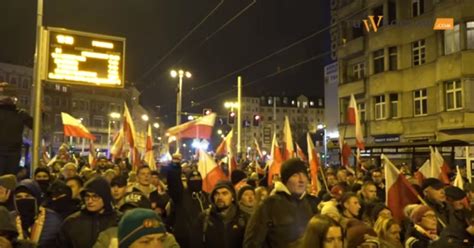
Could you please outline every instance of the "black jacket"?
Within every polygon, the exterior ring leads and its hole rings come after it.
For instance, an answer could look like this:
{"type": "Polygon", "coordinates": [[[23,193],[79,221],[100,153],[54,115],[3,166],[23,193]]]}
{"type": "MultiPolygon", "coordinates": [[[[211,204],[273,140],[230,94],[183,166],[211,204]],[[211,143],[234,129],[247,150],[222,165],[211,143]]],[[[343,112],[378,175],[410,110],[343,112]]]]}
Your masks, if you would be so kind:
{"type": "Polygon", "coordinates": [[[113,201],[110,187],[105,179],[99,177],[92,179],[85,184],[83,189],[81,192],[81,196],[83,196],[85,192],[91,192],[95,193],[101,197],[104,203],[104,211],[101,213],[90,212],[85,208],[73,214],[66,218],[61,227],[60,233],[58,237],[58,244],[60,247],[79,248],[85,248],[92,247],[96,241],[100,233],[110,227],[118,225],[119,213],[113,209],[113,201]]]}
{"type": "Polygon", "coordinates": [[[287,188],[283,184],[278,182],[275,188],[276,193],[268,197],[262,204],[258,206],[255,212],[250,218],[249,222],[246,229],[243,247],[247,248],[278,247],[287,248],[296,241],[301,238],[311,217],[315,214],[315,208],[311,204],[306,195],[300,198],[296,198],[290,194],[287,188]]]}
{"type": "Polygon", "coordinates": [[[23,142],[22,138],[24,127],[25,126],[32,128],[33,124],[33,119],[29,114],[22,110],[17,109],[15,105],[8,104],[4,104],[0,103],[0,154],[7,154],[20,152],[23,142]]]}
{"type": "Polygon", "coordinates": [[[190,237],[192,228],[195,224],[196,219],[203,211],[209,207],[209,203],[207,194],[201,191],[199,192],[192,192],[189,190],[184,188],[181,179],[181,167],[178,165],[171,164],[167,175],[168,189],[168,193],[171,199],[171,212],[167,224],[171,227],[171,231],[182,248],[193,247],[189,246],[191,238],[190,237]]]}
{"type": "Polygon", "coordinates": [[[440,220],[446,225],[450,224],[449,223],[449,206],[445,203],[443,203],[441,204],[427,198],[425,200],[428,206],[434,210],[438,218],[438,226],[437,224],[438,235],[444,228],[444,226],[440,223],[439,219],[440,220]]]}
{"type": "Polygon", "coordinates": [[[200,214],[192,233],[193,237],[190,246],[197,248],[213,247],[226,248],[242,248],[245,230],[249,215],[240,210],[237,205],[233,204],[231,208],[229,209],[226,218],[218,213],[215,208],[211,208],[200,214]]]}
{"type": "Polygon", "coordinates": [[[412,226],[409,231],[407,237],[405,241],[405,246],[403,247],[410,248],[421,248],[436,247],[438,241],[434,241],[429,238],[418,231],[412,226]]]}

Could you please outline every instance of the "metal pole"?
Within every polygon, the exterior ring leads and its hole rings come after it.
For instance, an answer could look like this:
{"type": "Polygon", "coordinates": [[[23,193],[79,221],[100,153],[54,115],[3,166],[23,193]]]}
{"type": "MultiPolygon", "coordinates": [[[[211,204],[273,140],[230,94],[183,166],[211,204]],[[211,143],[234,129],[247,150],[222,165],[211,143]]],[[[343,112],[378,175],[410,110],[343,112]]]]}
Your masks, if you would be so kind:
{"type": "Polygon", "coordinates": [[[326,126],[325,126],[323,131],[324,131],[324,156],[325,154],[324,163],[324,167],[327,166],[327,156],[328,158],[327,151],[328,153],[327,144],[327,137],[326,126]]]}
{"type": "Polygon", "coordinates": [[[43,9],[43,0],[37,0],[37,9],[36,32],[36,43],[34,61],[33,89],[32,95],[33,95],[32,101],[33,123],[33,139],[32,162],[31,167],[30,174],[33,175],[34,171],[39,164],[40,153],[41,127],[41,112],[42,94],[41,75],[41,71],[42,45],[43,31],[42,27],[43,9]]]}
{"type": "Polygon", "coordinates": [[[238,99],[237,120],[237,131],[238,135],[237,146],[237,152],[240,156],[242,150],[241,149],[241,130],[242,126],[241,115],[242,104],[241,103],[241,97],[242,91],[241,93],[242,84],[242,80],[241,76],[238,76],[238,99]]]}
{"type": "MultiPolygon", "coordinates": [[[[180,72],[179,78],[179,82],[177,95],[177,99],[176,118],[176,125],[179,125],[181,121],[182,102],[182,90],[183,76],[185,76],[181,73],[180,72]]],[[[180,150],[179,149],[180,143],[180,138],[178,137],[176,137],[176,151],[180,150]]]]}
{"type": "Polygon", "coordinates": [[[110,145],[111,141],[110,143],[111,129],[111,120],[109,120],[108,123],[108,129],[107,144],[107,157],[109,157],[110,153],[110,145]]]}

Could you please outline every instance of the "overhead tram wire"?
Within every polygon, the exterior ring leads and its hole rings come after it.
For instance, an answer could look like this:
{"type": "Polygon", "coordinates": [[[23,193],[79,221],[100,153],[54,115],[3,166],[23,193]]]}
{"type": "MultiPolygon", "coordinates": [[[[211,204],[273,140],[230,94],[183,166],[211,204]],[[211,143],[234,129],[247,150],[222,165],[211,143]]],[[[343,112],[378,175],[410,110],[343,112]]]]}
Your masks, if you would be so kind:
{"type": "Polygon", "coordinates": [[[257,60],[239,69],[235,70],[209,82],[197,87],[193,87],[193,91],[202,89],[212,85],[230,76],[243,71],[252,67],[276,55],[289,49],[322,33],[338,25],[342,22],[347,20],[352,17],[365,11],[377,5],[376,3],[371,5],[367,7],[355,12],[348,16],[336,22],[317,31],[316,31],[309,35],[286,46],[276,51],[257,60]]]}
{"type": "MultiPolygon", "coordinates": [[[[332,52],[330,51],[326,51],[326,52],[318,54],[315,55],[309,58],[303,60],[284,68],[283,69],[276,72],[271,73],[252,81],[242,85],[243,88],[260,82],[264,80],[285,72],[310,62],[328,55],[332,52]]],[[[201,105],[203,103],[208,102],[210,101],[234,92],[235,90],[236,89],[232,89],[220,93],[211,97],[207,98],[203,101],[197,102],[197,105],[191,106],[187,106],[189,107],[183,109],[188,109],[188,108],[201,105]]]]}
{"type": "Polygon", "coordinates": [[[192,34],[195,30],[199,27],[216,11],[217,11],[224,2],[226,0],[221,0],[204,18],[187,33],[171,50],[162,57],[148,70],[143,74],[142,75],[137,82],[139,84],[144,79],[170,55],[192,34]]]}
{"type": "MultiPolygon", "coordinates": [[[[214,36],[228,25],[231,23],[244,13],[252,6],[256,3],[256,0],[254,0],[250,3],[244,8],[222,25],[215,31],[211,34],[205,37],[196,48],[195,46],[190,53],[193,53],[195,50],[200,48],[214,36]]],[[[182,56],[181,57],[177,62],[173,64],[172,68],[179,64],[181,62],[186,58],[186,54],[182,56]]],[[[148,84],[139,92],[141,92],[151,86],[153,86],[153,84],[148,84]]],[[[163,73],[161,76],[165,74],[167,73],[163,73]]]]}

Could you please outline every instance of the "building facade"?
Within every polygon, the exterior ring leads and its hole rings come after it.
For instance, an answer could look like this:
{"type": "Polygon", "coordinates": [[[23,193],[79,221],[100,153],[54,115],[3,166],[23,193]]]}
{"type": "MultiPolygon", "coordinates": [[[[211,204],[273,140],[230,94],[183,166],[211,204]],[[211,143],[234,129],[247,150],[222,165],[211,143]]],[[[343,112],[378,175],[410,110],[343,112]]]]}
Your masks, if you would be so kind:
{"type": "Polygon", "coordinates": [[[344,135],[350,144],[354,144],[354,128],[344,123],[350,95],[354,93],[357,103],[367,145],[395,143],[415,144],[419,142],[434,143],[461,140],[470,143],[474,142],[474,66],[474,1],[440,0],[435,1],[421,0],[372,0],[368,1],[356,0],[333,0],[331,5],[333,23],[337,23],[331,34],[334,57],[337,61],[339,69],[339,79],[338,94],[340,110],[339,134],[344,135]],[[435,18],[454,18],[454,27],[450,30],[434,30],[435,18]],[[378,26],[371,25],[370,15],[377,22],[383,17],[378,26]],[[368,23],[366,27],[364,20],[368,23]]]}
{"type": "MultiPolygon", "coordinates": [[[[42,138],[49,147],[54,151],[64,142],[70,142],[79,149],[82,149],[82,141],[76,138],[71,139],[64,136],[61,116],[61,112],[65,112],[82,121],[82,122],[97,138],[94,143],[94,147],[100,149],[107,149],[108,145],[108,140],[120,129],[121,118],[112,118],[110,114],[115,112],[123,116],[124,102],[126,102],[136,125],[136,129],[139,135],[143,136],[148,123],[154,120],[153,116],[149,116],[149,121],[144,121],[141,116],[150,114],[139,103],[140,92],[134,87],[129,86],[123,89],[110,89],[49,83],[44,83],[42,123],[42,138]]],[[[7,82],[13,86],[18,100],[16,105],[30,112],[31,104],[31,92],[33,69],[29,67],[4,63],[0,63],[0,82],[7,82]]],[[[89,149],[88,143],[86,144],[85,150],[89,149]]]]}

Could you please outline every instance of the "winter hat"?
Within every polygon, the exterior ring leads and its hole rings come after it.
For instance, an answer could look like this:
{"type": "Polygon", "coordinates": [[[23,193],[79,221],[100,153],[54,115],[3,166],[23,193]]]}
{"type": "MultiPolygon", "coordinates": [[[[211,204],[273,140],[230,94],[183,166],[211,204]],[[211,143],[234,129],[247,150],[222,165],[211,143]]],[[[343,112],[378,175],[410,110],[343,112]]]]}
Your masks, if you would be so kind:
{"type": "Polygon", "coordinates": [[[424,205],[420,205],[414,209],[411,214],[411,219],[414,224],[418,224],[421,220],[422,218],[426,213],[427,212],[431,210],[432,212],[432,209],[428,206],[424,205]]]}
{"type": "Polygon", "coordinates": [[[0,176],[0,186],[1,186],[7,189],[12,191],[13,190],[16,188],[17,180],[15,175],[11,174],[5,174],[7,175],[0,176]]]}
{"type": "Polygon", "coordinates": [[[286,184],[289,178],[293,175],[301,172],[307,175],[307,167],[305,163],[301,160],[296,158],[292,159],[290,159],[286,161],[282,164],[280,172],[281,180],[283,184],[286,184]]]}
{"type": "Polygon", "coordinates": [[[136,208],[151,209],[151,203],[150,201],[142,192],[138,191],[134,191],[127,193],[124,197],[124,202],[120,209],[121,212],[125,212],[125,210],[132,208],[136,208]]]}
{"type": "Polygon", "coordinates": [[[125,176],[115,176],[111,181],[110,185],[111,187],[116,186],[120,187],[121,188],[127,186],[127,178],[126,180],[125,176]]]}
{"type": "Polygon", "coordinates": [[[32,179],[24,179],[18,184],[15,190],[15,193],[24,192],[32,195],[36,199],[41,201],[41,196],[42,192],[40,187],[38,183],[32,179]]]}
{"type": "Polygon", "coordinates": [[[463,199],[466,197],[466,193],[461,189],[457,187],[453,186],[449,186],[445,188],[445,193],[447,197],[454,201],[458,201],[463,199]]]}
{"type": "Polygon", "coordinates": [[[102,177],[95,177],[86,182],[80,193],[82,199],[83,197],[83,200],[86,193],[87,192],[91,192],[96,194],[100,196],[102,199],[104,203],[104,208],[106,212],[109,212],[113,210],[112,205],[112,201],[111,189],[109,184],[107,180],[102,177]]]}
{"type": "Polygon", "coordinates": [[[36,176],[38,173],[43,172],[47,174],[49,175],[47,176],[50,176],[50,172],[48,168],[46,167],[39,167],[35,169],[34,175],[36,176]]]}
{"type": "Polygon", "coordinates": [[[427,178],[423,181],[422,186],[422,190],[423,192],[426,188],[431,187],[436,190],[438,190],[444,187],[444,183],[442,183],[439,179],[435,178],[427,178]]]}
{"type": "Polygon", "coordinates": [[[189,180],[193,177],[200,177],[202,180],[202,177],[199,171],[195,170],[190,171],[192,172],[186,174],[187,181],[188,180],[189,180]]]}
{"type": "Polygon", "coordinates": [[[255,193],[255,191],[254,187],[253,187],[249,185],[244,185],[246,186],[241,187],[238,192],[237,197],[237,201],[241,201],[240,200],[242,196],[245,192],[246,191],[251,191],[255,193]]]}
{"type": "Polygon", "coordinates": [[[236,200],[236,193],[234,188],[231,182],[229,181],[219,181],[214,187],[209,196],[210,196],[210,202],[214,203],[214,199],[213,199],[215,192],[219,189],[224,188],[228,189],[231,193],[233,197],[234,200],[236,200]]]}
{"type": "Polygon", "coordinates": [[[353,219],[348,222],[347,227],[347,248],[355,248],[359,246],[365,242],[366,241],[365,236],[366,235],[372,236],[376,239],[377,235],[373,229],[369,226],[363,222],[359,220],[353,219]]]}
{"type": "Polygon", "coordinates": [[[235,169],[237,170],[233,170],[231,174],[231,181],[234,186],[244,179],[245,179],[247,178],[247,174],[243,171],[239,169],[235,169]]]}
{"type": "Polygon", "coordinates": [[[47,191],[47,195],[51,197],[56,197],[62,195],[66,195],[67,198],[71,198],[72,196],[72,191],[70,187],[63,181],[61,180],[54,180],[56,181],[52,182],[47,191]]]}
{"type": "Polygon", "coordinates": [[[133,242],[144,236],[152,234],[166,233],[165,225],[160,217],[157,213],[152,210],[148,209],[137,208],[126,212],[119,223],[118,230],[119,248],[126,248],[130,246],[133,242]]]}

